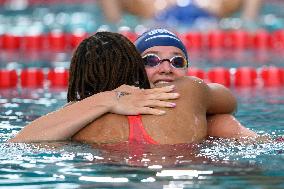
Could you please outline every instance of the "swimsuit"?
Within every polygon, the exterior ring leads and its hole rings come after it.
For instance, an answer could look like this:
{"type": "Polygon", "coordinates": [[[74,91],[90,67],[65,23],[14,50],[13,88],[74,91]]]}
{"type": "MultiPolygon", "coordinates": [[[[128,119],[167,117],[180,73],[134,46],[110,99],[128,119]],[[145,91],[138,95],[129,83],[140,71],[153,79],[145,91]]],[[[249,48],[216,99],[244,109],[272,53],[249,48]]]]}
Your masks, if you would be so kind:
{"type": "Polygon", "coordinates": [[[143,126],[141,115],[136,115],[138,116],[126,116],[128,117],[129,129],[129,143],[144,144],[157,144],[159,143],[154,140],[153,140],[145,130],[143,126]]]}
{"type": "Polygon", "coordinates": [[[201,21],[203,21],[203,23],[206,19],[207,21],[215,23],[217,19],[216,16],[206,10],[202,8],[201,8],[193,2],[189,1],[188,5],[182,6],[175,5],[164,10],[156,15],[155,18],[156,22],[164,24],[165,23],[169,23],[180,26],[187,26],[192,27],[199,23],[201,21]]]}

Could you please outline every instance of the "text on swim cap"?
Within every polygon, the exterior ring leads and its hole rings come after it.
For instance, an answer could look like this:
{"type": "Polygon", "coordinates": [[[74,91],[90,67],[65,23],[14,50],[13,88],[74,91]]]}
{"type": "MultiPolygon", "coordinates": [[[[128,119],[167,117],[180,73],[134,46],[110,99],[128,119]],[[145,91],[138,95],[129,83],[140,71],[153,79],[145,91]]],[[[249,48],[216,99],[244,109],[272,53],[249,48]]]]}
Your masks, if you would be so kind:
{"type": "Polygon", "coordinates": [[[156,29],[154,30],[149,32],[148,35],[154,35],[158,33],[167,33],[175,36],[175,34],[165,29],[156,29]]]}

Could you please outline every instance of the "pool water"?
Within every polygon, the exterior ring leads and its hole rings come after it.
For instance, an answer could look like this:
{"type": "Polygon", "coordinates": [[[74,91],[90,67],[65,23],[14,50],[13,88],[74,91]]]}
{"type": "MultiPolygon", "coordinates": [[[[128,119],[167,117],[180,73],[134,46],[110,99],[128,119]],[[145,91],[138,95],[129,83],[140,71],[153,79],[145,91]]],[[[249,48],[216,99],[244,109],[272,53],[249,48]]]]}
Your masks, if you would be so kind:
{"type": "MultiPolygon", "coordinates": [[[[284,142],[271,141],[267,142],[240,142],[228,139],[209,139],[200,144],[192,145],[186,144],[182,145],[136,146],[136,150],[144,150],[142,154],[131,152],[132,147],[126,143],[121,145],[92,145],[70,142],[39,143],[31,144],[18,143],[12,144],[4,142],[14,135],[29,122],[42,115],[59,108],[66,103],[66,89],[32,89],[19,88],[0,90],[0,114],[1,118],[0,129],[0,187],[43,188],[110,188],[114,187],[121,188],[284,188],[284,159],[283,152],[284,142]]],[[[284,105],[284,89],[279,88],[232,88],[239,101],[239,109],[236,116],[244,125],[261,135],[268,134],[272,139],[284,135],[283,125],[284,105]]]]}
{"type": "MultiPolygon", "coordinates": [[[[199,144],[163,145],[130,146],[126,143],[118,145],[92,145],[70,142],[35,143],[31,144],[19,143],[5,143],[8,139],[12,137],[27,124],[39,117],[63,106],[66,102],[66,89],[44,87],[39,89],[20,88],[22,87],[7,89],[0,89],[0,188],[77,188],[124,188],[146,189],[167,188],[213,188],[219,189],[228,188],[235,189],[239,188],[254,189],[263,188],[280,189],[284,188],[284,142],[278,142],[274,139],[284,135],[284,87],[264,87],[260,86],[245,88],[231,87],[238,99],[239,105],[236,116],[242,124],[261,135],[268,135],[273,139],[265,142],[257,141],[237,141],[230,139],[215,139],[211,138],[199,144]]],[[[69,1],[58,2],[52,1],[33,1],[34,5],[29,7],[24,6],[26,1],[18,1],[20,5],[15,6],[16,1],[1,1],[0,12],[0,35],[5,33],[18,35],[47,33],[54,30],[61,30],[68,33],[80,30],[91,33],[100,29],[108,29],[115,31],[125,27],[135,31],[142,27],[139,19],[127,14],[119,25],[105,25],[101,12],[91,0],[82,0],[78,3],[67,5],[69,1]]],[[[218,66],[229,68],[237,68],[243,66],[249,66],[257,69],[266,64],[284,68],[282,48],[279,52],[267,50],[253,51],[246,49],[242,51],[218,49],[211,51],[190,49],[190,66],[201,68],[205,70],[218,66]]],[[[40,68],[69,67],[71,52],[66,51],[62,52],[31,51],[19,48],[6,50],[1,47],[0,60],[0,68],[7,69],[40,68]]],[[[284,25],[282,0],[266,0],[260,20],[256,25],[264,28],[268,31],[283,29],[284,25]]],[[[234,29],[233,25],[238,19],[223,19],[220,25],[221,29],[234,29]]],[[[183,28],[176,28],[183,32],[183,28]]]]}

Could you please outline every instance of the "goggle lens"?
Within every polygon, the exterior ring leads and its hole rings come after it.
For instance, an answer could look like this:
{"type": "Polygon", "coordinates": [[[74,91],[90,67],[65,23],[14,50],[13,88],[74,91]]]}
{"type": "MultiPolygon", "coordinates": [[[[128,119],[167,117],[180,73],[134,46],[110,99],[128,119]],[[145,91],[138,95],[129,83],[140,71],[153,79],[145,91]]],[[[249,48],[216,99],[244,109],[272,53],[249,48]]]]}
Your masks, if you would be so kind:
{"type": "Polygon", "coordinates": [[[143,57],[144,65],[150,67],[155,67],[159,65],[160,64],[165,61],[169,61],[172,67],[177,68],[183,68],[187,67],[187,62],[185,58],[181,56],[175,56],[170,59],[160,59],[157,55],[153,54],[148,54],[143,57]]]}
{"type": "Polygon", "coordinates": [[[158,66],[160,63],[160,58],[158,56],[150,55],[145,55],[147,56],[143,57],[144,63],[145,66],[154,67],[158,66]]]}
{"type": "Polygon", "coordinates": [[[170,62],[171,62],[172,66],[176,68],[185,68],[187,66],[187,62],[186,61],[183,57],[179,56],[175,56],[177,57],[173,57],[170,62]]]}

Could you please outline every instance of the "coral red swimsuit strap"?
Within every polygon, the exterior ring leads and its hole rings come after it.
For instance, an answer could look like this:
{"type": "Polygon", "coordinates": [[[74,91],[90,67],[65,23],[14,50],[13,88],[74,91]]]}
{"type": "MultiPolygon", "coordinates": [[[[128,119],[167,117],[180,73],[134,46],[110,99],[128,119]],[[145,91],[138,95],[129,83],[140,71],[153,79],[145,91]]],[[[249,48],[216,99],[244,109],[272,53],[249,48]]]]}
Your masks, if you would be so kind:
{"type": "Polygon", "coordinates": [[[129,129],[129,142],[132,143],[149,144],[158,144],[157,142],[153,140],[145,130],[143,126],[142,119],[141,115],[136,115],[138,116],[126,116],[128,117],[129,129]]]}

